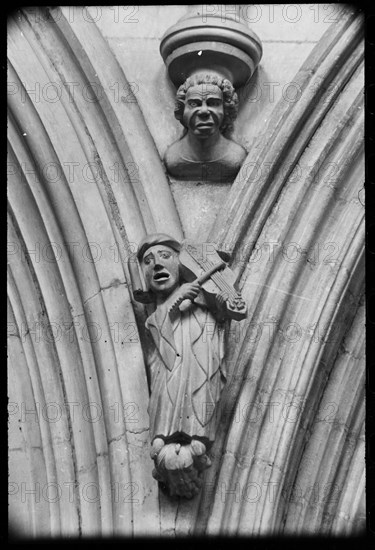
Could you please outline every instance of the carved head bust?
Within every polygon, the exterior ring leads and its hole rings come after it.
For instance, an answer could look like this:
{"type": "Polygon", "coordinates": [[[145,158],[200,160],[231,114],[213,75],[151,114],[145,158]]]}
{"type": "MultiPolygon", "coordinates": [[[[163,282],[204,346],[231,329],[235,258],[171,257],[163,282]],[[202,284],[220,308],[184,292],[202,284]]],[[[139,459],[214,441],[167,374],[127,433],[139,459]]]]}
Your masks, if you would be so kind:
{"type": "Polygon", "coordinates": [[[184,127],[183,135],[168,147],[164,156],[164,161],[169,174],[180,179],[223,182],[230,182],[234,180],[247,154],[244,148],[230,138],[238,111],[238,98],[231,81],[214,72],[198,72],[187,78],[179,88],[176,96],[175,117],[184,127]]]}
{"type": "Polygon", "coordinates": [[[179,87],[176,97],[176,105],[174,113],[177,120],[179,120],[184,127],[198,138],[205,138],[219,131],[226,137],[230,135],[233,129],[233,121],[236,119],[238,110],[238,97],[230,81],[215,74],[198,73],[189,78],[179,87]]]}

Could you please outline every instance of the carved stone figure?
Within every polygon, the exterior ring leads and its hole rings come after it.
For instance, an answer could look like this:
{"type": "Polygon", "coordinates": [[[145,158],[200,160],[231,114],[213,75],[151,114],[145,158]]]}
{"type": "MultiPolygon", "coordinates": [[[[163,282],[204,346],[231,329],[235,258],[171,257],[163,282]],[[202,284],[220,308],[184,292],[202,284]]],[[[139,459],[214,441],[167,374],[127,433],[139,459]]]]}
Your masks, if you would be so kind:
{"type": "Polygon", "coordinates": [[[151,384],[151,394],[149,408],[152,447],[151,454],[155,464],[153,475],[169,494],[191,498],[198,493],[202,483],[201,472],[211,465],[208,452],[214,440],[217,426],[217,406],[225,380],[222,320],[230,317],[240,319],[246,317],[246,306],[238,292],[233,287],[234,275],[223,260],[227,255],[218,252],[212,247],[209,253],[199,254],[199,246],[185,241],[181,243],[165,234],[147,235],[140,244],[137,256],[142,273],[135,273],[135,265],[130,263],[134,296],[139,301],[155,303],[155,310],[146,320],[146,327],[150,330],[155,346],[149,365],[151,384]],[[140,275],[145,281],[140,282],[140,275]]]}
{"type": "Polygon", "coordinates": [[[238,110],[238,97],[230,81],[217,74],[208,72],[191,75],[177,90],[175,116],[185,128],[182,138],[175,142],[167,149],[164,160],[169,173],[176,178],[190,180],[202,179],[206,181],[233,181],[237,174],[247,154],[246,150],[240,145],[229,139],[238,110]]]}

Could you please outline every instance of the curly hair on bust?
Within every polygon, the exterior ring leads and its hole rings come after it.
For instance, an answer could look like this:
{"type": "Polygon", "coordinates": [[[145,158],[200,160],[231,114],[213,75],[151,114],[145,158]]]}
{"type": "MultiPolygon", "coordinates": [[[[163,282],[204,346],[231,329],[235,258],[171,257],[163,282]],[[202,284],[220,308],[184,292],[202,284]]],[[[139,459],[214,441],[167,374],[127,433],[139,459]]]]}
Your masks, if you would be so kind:
{"type": "Polygon", "coordinates": [[[188,77],[184,83],[178,88],[176,96],[176,104],[174,112],[175,118],[183,124],[183,116],[185,105],[185,100],[187,91],[190,87],[202,84],[209,84],[218,86],[222,90],[223,96],[224,117],[223,122],[220,128],[220,132],[227,138],[233,130],[233,123],[237,116],[238,110],[238,97],[233,86],[229,80],[217,75],[199,73],[191,77],[188,77]]]}

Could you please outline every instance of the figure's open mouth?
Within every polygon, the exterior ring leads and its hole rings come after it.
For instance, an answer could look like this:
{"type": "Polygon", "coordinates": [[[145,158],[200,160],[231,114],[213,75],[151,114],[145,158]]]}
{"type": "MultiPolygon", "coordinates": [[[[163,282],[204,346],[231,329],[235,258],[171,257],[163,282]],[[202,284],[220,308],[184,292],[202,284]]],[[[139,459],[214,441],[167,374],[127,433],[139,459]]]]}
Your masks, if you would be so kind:
{"type": "Polygon", "coordinates": [[[153,276],[153,280],[156,281],[165,281],[169,279],[170,278],[170,274],[166,272],[158,272],[153,276]]]}

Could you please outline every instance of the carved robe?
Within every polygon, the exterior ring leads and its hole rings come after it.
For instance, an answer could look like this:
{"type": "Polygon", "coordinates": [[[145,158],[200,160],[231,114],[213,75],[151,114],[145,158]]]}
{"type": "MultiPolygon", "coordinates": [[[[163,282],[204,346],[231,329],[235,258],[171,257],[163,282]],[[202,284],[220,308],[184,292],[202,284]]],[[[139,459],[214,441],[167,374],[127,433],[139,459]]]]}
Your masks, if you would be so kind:
{"type": "Polygon", "coordinates": [[[206,444],[213,441],[215,436],[215,423],[217,412],[217,405],[225,379],[223,336],[222,328],[210,311],[203,306],[194,303],[188,310],[182,312],[178,309],[172,313],[168,313],[168,306],[164,304],[157,307],[156,311],[147,319],[146,326],[151,332],[156,348],[150,361],[151,391],[149,410],[151,425],[151,440],[158,436],[167,441],[189,441],[193,436],[206,444]]]}

